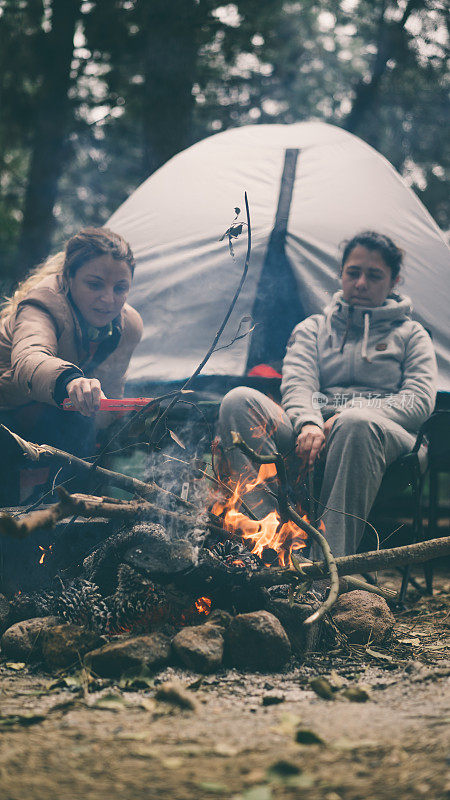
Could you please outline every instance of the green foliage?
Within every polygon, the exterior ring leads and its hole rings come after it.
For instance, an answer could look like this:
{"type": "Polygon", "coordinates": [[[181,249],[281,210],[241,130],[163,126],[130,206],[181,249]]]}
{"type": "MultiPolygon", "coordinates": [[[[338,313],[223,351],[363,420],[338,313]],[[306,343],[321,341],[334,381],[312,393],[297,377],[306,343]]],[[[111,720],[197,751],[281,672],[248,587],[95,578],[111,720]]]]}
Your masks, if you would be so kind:
{"type": "Polygon", "coordinates": [[[49,246],[51,236],[56,247],[81,224],[101,224],[142,180],[178,151],[209,134],[237,125],[295,121],[316,118],[349,128],[383,153],[407,179],[443,228],[450,226],[450,215],[443,177],[449,161],[445,7],[439,0],[327,0],[238,0],[231,4],[208,0],[63,0],[0,0],[0,183],[3,189],[0,210],[0,256],[10,274],[49,246]]]}

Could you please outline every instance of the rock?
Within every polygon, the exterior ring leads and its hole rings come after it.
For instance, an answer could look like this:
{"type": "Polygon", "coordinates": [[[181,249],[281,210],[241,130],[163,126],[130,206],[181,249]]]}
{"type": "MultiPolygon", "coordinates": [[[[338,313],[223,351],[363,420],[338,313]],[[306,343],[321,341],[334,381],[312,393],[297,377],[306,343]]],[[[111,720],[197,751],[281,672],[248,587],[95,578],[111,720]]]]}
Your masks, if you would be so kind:
{"type": "Polygon", "coordinates": [[[268,611],[258,611],[237,615],[231,622],[226,635],[226,648],[227,660],[234,666],[244,669],[270,671],[282,668],[291,655],[291,646],[287,635],[279,620],[268,611]]]}
{"type": "Polygon", "coordinates": [[[2,655],[17,659],[26,661],[31,660],[39,660],[42,656],[42,651],[43,633],[56,625],[59,625],[61,621],[58,617],[36,617],[16,623],[6,630],[1,639],[1,649],[2,655]]]}
{"type": "Polygon", "coordinates": [[[195,671],[206,673],[216,670],[221,666],[224,648],[224,628],[208,623],[193,627],[186,627],[179,631],[172,641],[172,647],[174,652],[183,665],[195,671]]]}
{"type": "Polygon", "coordinates": [[[312,605],[296,603],[292,604],[286,599],[274,599],[270,601],[268,610],[278,618],[282,625],[289,639],[293,653],[297,656],[302,656],[307,653],[318,649],[321,634],[323,626],[318,622],[306,626],[302,623],[313,613],[312,605]]]}
{"type": "Polygon", "coordinates": [[[369,642],[374,643],[381,643],[390,637],[395,624],[395,619],[385,600],[377,595],[361,590],[354,590],[340,596],[330,612],[334,623],[348,638],[351,643],[365,644],[369,642]]]}
{"type": "Polygon", "coordinates": [[[42,643],[41,647],[43,659],[48,666],[58,668],[67,667],[80,662],[83,656],[88,652],[100,646],[104,640],[99,634],[75,624],[70,623],[66,623],[46,629],[42,633],[42,643]]]}
{"type": "Polygon", "coordinates": [[[151,634],[127,638],[106,645],[87,654],[84,662],[97,674],[102,677],[111,678],[119,677],[125,673],[138,673],[146,669],[154,670],[167,663],[171,653],[170,639],[157,631],[151,634]]]}
{"type": "Polygon", "coordinates": [[[10,601],[2,594],[0,594],[0,635],[7,629],[9,625],[8,621],[10,616],[10,601]]]}
{"type": "Polygon", "coordinates": [[[230,613],[224,610],[220,609],[216,609],[208,616],[208,624],[212,624],[222,628],[227,629],[233,617],[230,613]]]}

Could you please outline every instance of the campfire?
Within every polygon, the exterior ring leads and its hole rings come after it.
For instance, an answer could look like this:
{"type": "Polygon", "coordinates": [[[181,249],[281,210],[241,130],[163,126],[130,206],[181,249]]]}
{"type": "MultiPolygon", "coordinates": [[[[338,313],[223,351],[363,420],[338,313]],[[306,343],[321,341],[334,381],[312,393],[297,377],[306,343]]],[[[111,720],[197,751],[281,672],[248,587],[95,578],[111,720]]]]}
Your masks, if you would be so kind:
{"type": "MultiPolygon", "coordinates": [[[[222,518],[225,530],[241,536],[242,540],[252,553],[260,557],[263,563],[268,565],[277,563],[283,567],[293,567],[291,553],[297,554],[307,546],[307,534],[291,520],[283,521],[277,511],[271,512],[261,519],[251,519],[239,509],[246,496],[253,492],[255,488],[264,484],[266,480],[276,478],[277,474],[275,464],[261,464],[256,480],[246,480],[244,476],[238,480],[230,497],[221,501],[217,501],[213,504],[212,511],[215,515],[222,518]]],[[[307,514],[302,517],[307,521],[307,514]]]]}
{"type": "MultiPolygon", "coordinates": [[[[155,483],[145,482],[95,466],[96,475],[135,494],[135,499],[127,500],[83,494],[70,494],[60,486],[58,503],[21,516],[0,515],[0,533],[18,538],[28,537],[33,531],[50,528],[76,514],[88,533],[93,519],[108,520],[102,539],[74,558],[70,545],[70,526],[65,525],[66,535],[38,548],[39,569],[47,569],[55,576],[46,591],[18,592],[11,600],[8,618],[11,631],[20,620],[62,622],[92,636],[107,637],[96,641],[105,648],[114,647],[118,638],[134,647],[135,637],[162,636],[167,660],[174,651],[186,665],[204,672],[218,668],[222,661],[251,669],[280,668],[294,651],[298,655],[319,644],[319,635],[329,636],[331,629],[326,616],[340,590],[362,589],[389,598],[389,593],[352,578],[338,579],[338,572],[344,575],[384,566],[395,556],[395,564],[430,558],[448,549],[448,539],[385,551],[333,559],[323,535],[283,497],[283,468],[265,456],[256,481],[242,480],[231,489],[192,462],[192,472],[201,487],[208,481],[215,486],[216,498],[205,491],[189,500],[155,483]],[[276,474],[279,480],[279,512],[257,521],[244,499],[255,487],[276,474]],[[304,551],[310,532],[323,547],[324,562],[299,563],[297,556],[304,551]],[[314,591],[312,580],[330,575],[331,589],[325,599],[314,591]],[[310,624],[325,618],[320,626],[310,624]],[[333,575],[337,582],[333,596],[333,575]]],[[[91,471],[93,465],[49,447],[25,442],[26,451],[34,456],[69,461],[81,472],[91,471]]],[[[386,601],[371,594],[377,603],[386,601]]],[[[77,653],[84,649],[79,643],[77,653]]]]}

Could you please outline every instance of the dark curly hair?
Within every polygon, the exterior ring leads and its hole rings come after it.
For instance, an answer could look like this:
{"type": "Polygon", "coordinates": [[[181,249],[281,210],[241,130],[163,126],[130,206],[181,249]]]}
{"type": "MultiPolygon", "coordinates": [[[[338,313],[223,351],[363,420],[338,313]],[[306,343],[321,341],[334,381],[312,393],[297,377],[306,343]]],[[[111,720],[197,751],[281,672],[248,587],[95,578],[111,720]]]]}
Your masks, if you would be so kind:
{"type": "Polygon", "coordinates": [[[351,252],[358,245],[363,246],[369,250],[379,252],[388,267],[390,268],[393,282],[399,276],[403,258],[403,251],[386,235],[373,231],[368,230],[357,234],[349,240],[345,240],[341,245],[343,250],[341,265],[341,271],[351,252]]]}

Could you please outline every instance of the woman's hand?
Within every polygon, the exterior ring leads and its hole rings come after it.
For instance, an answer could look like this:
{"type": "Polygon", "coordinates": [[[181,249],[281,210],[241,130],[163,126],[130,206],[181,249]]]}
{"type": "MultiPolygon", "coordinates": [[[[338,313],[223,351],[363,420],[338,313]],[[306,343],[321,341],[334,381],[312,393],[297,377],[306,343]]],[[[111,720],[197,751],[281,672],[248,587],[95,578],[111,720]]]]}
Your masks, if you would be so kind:
{"type": "Polygon", "coordinates": [[[324,432],[326,440],[328,440],[332,427],[338,416],[338,414],[335,414],[327,420],[324,424],[323,432],[324,432]]]}
{"type": "Polygon", "coordinates": [[[296,442],[296,452],[300,460],[302,469],[312,469],[316,458],[323,448],[326,442],[325,434],[319,426],[312,423],[306,423],[302,428],[296,442]]]}
{"type": "Polygon", "coordinates": [[[92,416],[100,409],[100,399],[105,396],[101,389],[101,385],[99,379],[91,379],[80,377],[69,382],[66,387],[67,394],[75,410],[85,416],[92,416]]]}

